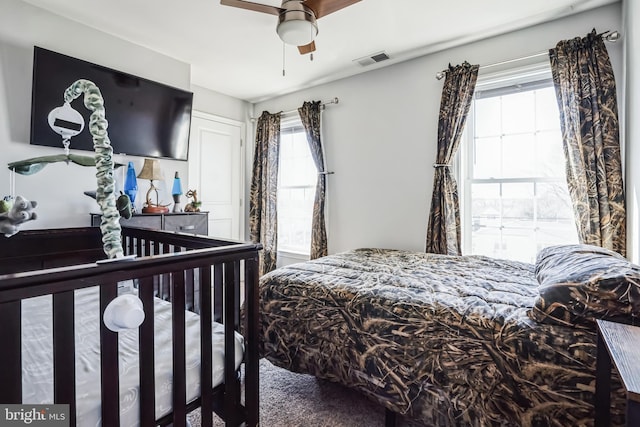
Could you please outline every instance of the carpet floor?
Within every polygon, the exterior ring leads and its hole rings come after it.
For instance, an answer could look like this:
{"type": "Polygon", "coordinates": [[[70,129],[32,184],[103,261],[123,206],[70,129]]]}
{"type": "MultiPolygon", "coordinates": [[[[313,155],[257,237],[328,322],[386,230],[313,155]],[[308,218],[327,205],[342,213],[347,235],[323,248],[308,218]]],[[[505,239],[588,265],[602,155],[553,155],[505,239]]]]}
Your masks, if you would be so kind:
{"type": "MultiPolygon", "coordinates": [[[[293,373],[275,366],[263,358],[260,362],[260,427],[380,427],[384,426],[384,409],[359,393],[338,384],[318,379],[309,375],[293,373]]],[[[200,427],[200,414],[199,409],[189,414],[189,421],[193,427],[200,427]]],[[[398,427],[411,426],[416,425],[398,417],[398,427]]],[[[214,415],[214,426],[224,426],[223,422],[214,415]]]]}

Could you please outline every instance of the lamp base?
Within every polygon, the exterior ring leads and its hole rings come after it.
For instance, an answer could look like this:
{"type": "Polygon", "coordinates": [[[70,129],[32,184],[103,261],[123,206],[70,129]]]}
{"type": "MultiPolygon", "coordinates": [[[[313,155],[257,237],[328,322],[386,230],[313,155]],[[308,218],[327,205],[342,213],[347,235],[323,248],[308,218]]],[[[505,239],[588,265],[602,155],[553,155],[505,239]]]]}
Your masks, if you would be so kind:
{"type": "MultiPolygon", "coordinates": [[[[182,212],[182,209],[180,201],[180,194],[173,194],[173,198],[174,202],[173,212],[176,213],[182,212]]],[[[177,176],[177,171],[176,174],[177,176]]]]}
{"type": "Polygon", "coordinates": [[[168,207],[163,206],[151,205],[150,206],[146,206],[142,208],[142,213],[168,213],[169,211],[168,207]]]}

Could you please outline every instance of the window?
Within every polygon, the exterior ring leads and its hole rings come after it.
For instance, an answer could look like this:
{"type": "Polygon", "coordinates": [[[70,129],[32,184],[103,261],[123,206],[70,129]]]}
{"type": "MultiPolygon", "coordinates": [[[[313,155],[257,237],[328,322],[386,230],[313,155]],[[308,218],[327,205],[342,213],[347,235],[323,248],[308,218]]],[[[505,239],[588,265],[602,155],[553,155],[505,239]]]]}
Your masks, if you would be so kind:
{"type": "Polygon", "coordinates": [[[281,124],[281,139],[277,204],[278,226],[278,251],[308,255],[310,254],[313,206],[317,179],[317,172],[300,119],[296,117],[295,119],[283,120],[281,124]]]}
{"type": "Polygon", "coordinates": [[[546,69],[531,75],[483,81],[479,79],[467,126],[466,147],[462,148],[461,167],[463,175],[462,184],[463,252],[534,263],[537,252],[544,247],[556,244],[577,243],[577,235],[571,203],[567,188],[558,109],[553,84],[546,69]]]}

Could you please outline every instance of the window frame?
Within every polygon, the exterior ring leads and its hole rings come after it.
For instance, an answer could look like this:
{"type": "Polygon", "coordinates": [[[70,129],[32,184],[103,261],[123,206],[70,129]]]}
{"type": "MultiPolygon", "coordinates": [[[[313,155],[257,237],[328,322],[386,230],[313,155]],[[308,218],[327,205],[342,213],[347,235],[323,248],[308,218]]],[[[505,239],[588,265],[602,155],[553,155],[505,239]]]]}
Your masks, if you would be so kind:
{"type": "MultiPolygon", "coordinates": [[[[290,135],[298,133],[302,133],[305,137],[305,143],[309,151],[308,143],[306,140],[306,132],[299,114],[296,112],[289,115],[281,117],[280,130],[280,134],[281,140],[284,135],[290,135]]],[[[280,246],[280,239],[278,239],[278,244],[276,249],[279,256],[286,258],[298,260],[310,260],[311,246],[310,244],[306,251],[302,251],[287,247],[283,249],[280,246]]],[[[311,189],[316,190],[316,184],[287,186],[281,187],[280,177],[279,175],[278,184],[278,193],[281,188],[292,189],[311,189]]],[[[314,216],[312,211],[309,214],[310,217],[314,216]]],[[[278,233],[280,233],[280,227],[278,227],[278,233]]],[[[282,155],[279,160],[281,162],[282,155]]],[[[279,174],[280,172],[280,165],[279,167],[279,174]]],[[[309,229],[311,232],[311,225],[309,229]]],[[[278,222],[280,217],[278,216],[278,222]]]]}
{"type": "MultiPolygon", "coordinates": [[[[531,183],[533,187],[533,217],[534,229],[538,219],[537,198],[537,188],[539,184],[552,183],[566,183],[562,178],[546,177],[490,178],[473,178],[473,165],[475,142],[475,100],[479,99],[528,91],[553,86],[550,64],[546,61],[535,63],[521,67],[504,70],[478,77],[476,88],[463,133],[460,146],[454,164],[454,175],[458,179],[460,213],[461,217],[461,246],[462,254],[472,254],[472,235],[473,231],[472,220],[473,216],[472,207],[471,188],[473,184],[498,184],[502,195],[502,184],[521,183],[531,183]]],[[[503,215],[501,210],[501,219],[503,215]]]]}

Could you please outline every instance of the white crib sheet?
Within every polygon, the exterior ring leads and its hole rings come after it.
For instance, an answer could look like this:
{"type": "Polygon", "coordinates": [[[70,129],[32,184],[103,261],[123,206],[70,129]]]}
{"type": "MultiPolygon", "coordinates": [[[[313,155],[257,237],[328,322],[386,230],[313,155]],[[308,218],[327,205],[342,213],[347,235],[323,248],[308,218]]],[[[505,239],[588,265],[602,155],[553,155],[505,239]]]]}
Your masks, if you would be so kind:
{"type": "MultiPolygon", "coordinates": [[[[75,291],[76,392],[77,400],[77,426],[82,427],[101,426],[100,380],[99,309],[99,293],[97,287],[75,291]]],[[[22,339],[23,403],[44,404],[53,403],[52,296],[45,296],[22,301],[22,339]]],[[[155,298],[155,365],[156,419],[172,411],[172,360],[171,303],[155,298]]],[[[139,426],[139,384],[138,329],[119,333],[120,409],[122,426],[139,426]]],[[[200,396],[200,362],[199,315],[186,311],[186,360],[187,402],[200,396]]],[[[223,382],[224,372],[224,333],[222,324],[213,322],[212,382],[214,386],[223,382]]],[[[242,336],[236,332],[235,362],[237,368],[242,361],[244,345],[242,336]]]]}

